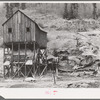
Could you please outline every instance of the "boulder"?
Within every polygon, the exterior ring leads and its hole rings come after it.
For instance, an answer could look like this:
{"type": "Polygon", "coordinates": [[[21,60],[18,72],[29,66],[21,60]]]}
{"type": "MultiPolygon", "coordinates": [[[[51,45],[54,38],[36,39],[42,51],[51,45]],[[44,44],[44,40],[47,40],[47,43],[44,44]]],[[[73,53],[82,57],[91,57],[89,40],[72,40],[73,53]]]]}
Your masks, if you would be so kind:
{"type": "Polygon", "coordinates": [[[29,82],[35,82],[36,80],[36,79],[32,77],[28,77],[24,79],[24,81],[29,82]]]}

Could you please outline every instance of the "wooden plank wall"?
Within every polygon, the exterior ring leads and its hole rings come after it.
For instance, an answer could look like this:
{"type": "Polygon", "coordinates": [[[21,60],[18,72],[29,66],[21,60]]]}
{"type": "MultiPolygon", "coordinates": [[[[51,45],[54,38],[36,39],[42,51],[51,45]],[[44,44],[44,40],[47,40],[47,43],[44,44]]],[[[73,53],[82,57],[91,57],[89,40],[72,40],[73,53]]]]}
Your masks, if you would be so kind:
{"type": "Polygon", "coordinates": [[[20,40],[21,42],[26,41],[26,33],[25,35],[26,32],[24,28],[26,27],[25,22],[25,17],[22,13],[21,15],[21,19],[20,28],[20,34],[21,32],[20,36],[20,40]]]}
{"type": "Polygon", "coordinates": [[[35,41],[35,22],[34,24],[31,20],[31,40],[34,41],[35,41]]]}
{"type": "Polygon", "coordinates": [[[36,34],[36,42],[40,45],[38,46],[46,48],[47,46],[47,34],[39,29],[38,27],[35,28],[36,34]]]}
{"type": "MultiPolygon", "coordinates": [[[[29,32],[26,31],[26,41],[30,42],[31,40],[31,31],[29,32]]],[[[25,16],[26,28],[31,28],[30,23],[32,22],[26,17],[25,16]]],[[[26,29],[25,28],[25,30],[26,30],[26,29]]]]}
{"type": "Polygon", "coordinates": [[[46,36],[45,32],[41,31],[37,25],[37,24],[32,21],[30,20],[32,19],[30,19],[22,13],[20,12],[15,13],[12,17],[12,18],[8,19],[10,20],[8,21],[4,24],[4,42],[23,42],[28,41],[26,42],[31,42],[35,41],[35,37],[36,38],[36,42],[41,46],[46,46],[47,44],[47,34],[46,36]],[[12,28],[12,33],[8,33],[8,28],[12,28]],[[30,32],[27,32],[26,28],[28,27],[30,28],[30,32]]]}

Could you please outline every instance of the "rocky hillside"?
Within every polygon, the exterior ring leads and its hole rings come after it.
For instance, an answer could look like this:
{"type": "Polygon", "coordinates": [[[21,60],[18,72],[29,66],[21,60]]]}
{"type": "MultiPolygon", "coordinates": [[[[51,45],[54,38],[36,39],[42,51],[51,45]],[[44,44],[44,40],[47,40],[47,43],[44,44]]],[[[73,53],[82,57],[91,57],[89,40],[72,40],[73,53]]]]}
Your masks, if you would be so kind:
{"type": "Polygon", "coordinates": [[[21,10],[31,18],[37,22],[42,28],[48,32],[48,49],[51,53],[55,49],[59,51],[60,50],[68,50],[70,52],[73,50],[77,49],[76,48],[77,43],[76,38],[79,38],[79,42],[81,43],[80,48],[85,45],[88,46],[88,41],[90,44],[90,39],[92,44],[93,42],[93,45],[98,46],[99,46],[99,38],[100,22],[98,18],[97,20],[91,19],[78,19],[68,20],[64,19],[56,14],[47,13],[45,14],[37,12],[37,10],[33,10],[29,9],[31,10],[25,9],[27,10],[21,10]],[[96,42],[95,40],[96,38],[96,42]],[[95,36],[92,36],[93,35],[95,36]]]}
{"type": "MultiPolygon", "coordinates": [[[[42,28],[48,32],[48,49],[49,51],[53,51],[55,49],[65,49],[69,51],[75,49],[76,49],[77,42],[76,39],[78,37],[75,37],[77,33],[82,32],[83,36],[81,34],[81,37],[84,37],[84,34],[88,32],[92,33],[94,30],[100,30],[100,22],[99,17],[95,20],[92,17],[93,9],[93,5],[91,4],[78,4],[78,17],[76,19],[66,20],[68,19],[63,19],[63,16],[65,8],[65,4],[63,3],[44,3],[39,3],[33,4],[27,3],[26,6],[27,7],[23,10],[21,10],[31,18],[37,22],[42,28]]],[[[0,17],[1,20],[0,21],[1,24],[5,21],[6,17],[5,16],[7,11],[6,10],[6,6],[4,9],[4,6],[1,6],[1,8],[0,12],[2,13],[0,17]],[[4,13],[1,12],[3,11],[4,13]]],[[[71,4],[68,3],[67,9],[68,7],[68,12],[72,11],[71,10],[71,4]]],[[[97,4],[97,8],[98,17],[99,15],[100,8],[99,6],[100,4],[97,4]]],[[[14,12],[19,8],[15,7],[13,8],[13,12],[14,12]]],[[[90,36],[89,36],[92,42],[95,41],[91,39],[94,37],[90,36]]],[[[2,30],[2,28],[0,24],[0,30],[2,30]]],[[[83,43],[80,45],[84,45],[84,43],[83,43]]],[[[2,35],[2,31],[0,34],[2,35]]]]}

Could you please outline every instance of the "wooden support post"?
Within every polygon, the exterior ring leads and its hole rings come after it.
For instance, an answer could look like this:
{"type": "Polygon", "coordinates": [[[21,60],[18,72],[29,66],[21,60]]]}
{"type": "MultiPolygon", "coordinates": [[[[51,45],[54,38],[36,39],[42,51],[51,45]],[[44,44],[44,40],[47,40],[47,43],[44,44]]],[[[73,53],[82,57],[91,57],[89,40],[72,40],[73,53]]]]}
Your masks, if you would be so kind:
{"type": "MultiPolygon", "coordinates": [[[[3,63],[5,62],[5,50],[4,37],[4,25],[3,28],[3,40],[4,52],[3,59],[3,63]]],[[[3,76],[5,79],[5,66],[3,65],[3,76]]]]}
{"type": "MultiPolygon", "coordinates": [[[[44,55],[46,59],[45,58],[46,62],[46,67],[47,65],[47,51],[46,48],[44,52],[46,53],[44,55]]],[[[47,67],[46,69],[46,75],[47,73],[47,67]]]]}
{"type": "Polygon", "coordinates": [[[12,55],[11,59],[12,57],[11,62],[11,76],[13,76],[13,42],[12,44],[12,55]]]}
{"type": "Polygon", "coordinates": [[[9,56],[9,49],[7,47],[7,53],[9,56]]]}
{"type": "Polygon", "coordinates": [[[41,73],[40,78],[42,76],[47,67],[47,64],[41,73]]]}
{"type": "MultiPolygon", "coordinates": [[[[20,62],[19,64],[20,60],[20,43],[18,43],[18,70],[20,69],[20,64],[19,66],[20,62]]],[[[20,74],[20,71],[18,71],[18,76],[19,78],[20,74]]]]}
{"type": "Polygon", "coordinates": [[[57,59],[56,62],[56,77],[58,77],[58,65],[59,59],[57,59]]]}
{"type": "Polygon", "coordinates": [[[8,68],[7,67],[8,71],[8,77],[10,77],[10,66],[7,66],[8,68]]]}
{"type": "Polygon", "coordinates": [[[38,75],[40,75],[40,52],[41,52],[39,48],[38,53],[38,62],[37,60],[38,66],[38,70],[37,68],[38,72],[37,70],[38,75]]]}
{"type": "MultiPolygon", "coordinates": [[[[26,62],[26,54],[27,50],[26,41],[25,43],[25,64],[26,62]]],[[[26,67],[26,63],[25,66],[25,78],[27,75],[26,70],[27,72],[26,67]]]]}
{"type": "Polygon", "coordinates": [[[5,67],[4,65],[3,68],[4,74],[3,72],[4,75],[3,75],[5,79],[5,67]]]}
{"type": "Polygon", "coordinates": [[[35,77],[35,40],[33,43],[33,51],[34,49],[33,53],[34,51],[33,56],[33,72],[35,77]]]}
{"type": "MultiPolygon", "coordinates": [[[[5,44],[4,47],[4,52],[3,63],[5,62],[5,44]]],[[[4,74],[3,72],[4,75],[3,75],[5,79],[5,66],[3,64],[3,70],[4,74]]]]}
{"type": "Polygon", "coordinates": [[[53,72],[53,76],[54,86],[56,83],[55,71],[54,66],[54,61],[52,64],[53,72]]]}

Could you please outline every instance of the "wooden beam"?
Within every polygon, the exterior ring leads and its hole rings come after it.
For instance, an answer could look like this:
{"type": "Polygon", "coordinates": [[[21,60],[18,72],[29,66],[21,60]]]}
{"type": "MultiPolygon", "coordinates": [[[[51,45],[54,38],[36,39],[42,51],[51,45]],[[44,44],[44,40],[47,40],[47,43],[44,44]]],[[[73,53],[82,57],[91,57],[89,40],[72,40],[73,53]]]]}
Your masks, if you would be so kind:
{"type": "Polygon", "coordinates": [[[27,74],[28,77],[31,72],[32,74],[32,68],[33,67],[29,68],[29,70],[27,74]]]}
{"type": "Polygon", "coordinates": [[[11,76],[13,76],[13,42],[12,44],[12,55],[11,59],[12,57],[11,62],[11,76]]]}
{"type": "Polygon", "coordinates": [[[35,77],[35,40],[33,43],[33,71],[35,77]]]}
{"type": "Polygon", "coordinates": [[[56,62],[56,72],[55,70],[56,74],[56,77],[58,77],[58,59],[56,62]]]}
{"type": "MultiPolygon", "coordinates": [[[[5,44],[4,47],[4,52],[3,63],[5,62],[5,44]]],[[[3,68],[4,74],[3,72],[4,75],[3,75],[5,79],[5,67],[3,64],[3,68]]]]}
{"type": "Polygon", "coordinates": [[[53,61],[52,65],[53,71],[53,76],[54,84],[56,84],[56,79],[55,74],[54,63],[53,61]]]}
{"type": "MultiPolygon", "coordinates": [[[[3,58],[3,62],[4,64],[5,58],[5,51],[4,38],[4,25],[3,27],[3,49],[4,47],[3,51],[4,50],[3,58]]],[[[3,77],[5,78],[5,66],[3,64],[3,77]]]]}
{"type": "Polygon", "coordinates": [[[47,67],[47,64],[40,75],[40,78],[42,76],[47,67]]]}
{"type": "Polygon", "coordinates": [[[19,70],[17,70],[13,77],[13,78],[18,74],[22,67],[23,67],[24,63],[20,66],[19,70]]]}
{"type": "MultiPolygon", "coordinates": [[[[44,52],[46,53],[44,55],[46,59],[45,58],[46,62],[46,66],[47,64],[47,51],[46,48],[44,52]]],[[[47,73],[47,67],[46,69],[46,75],[47,73]]]]}
{"type": "Polygon", "coordinates": [[[6,67],[8,67],[8,77],[10,77],[10,65],[6,67]]]}
{"type": "Polygon", "coordinates": [[[40,48],[38,51],[38,59],[37,57],[38,63],[37,61],[38,65],[38,75],[40,75],[40,48]]]}
{"type": "Polygon", "coordinates": [[[19,64],[20,60],[20,43],[18,43],[18,78],[20,75],[20,70],[19,72],[20,64],[19,66],[20,62],[19,64]]]}
{"type": "MultiPolygon", "coordinates": [[[[25,64],[26,62],[26,58],[27,48],[26,41],[25,43],[25,64]]],[[[25,77],[27,76],[26,72],[27,73],[26,67],[26,63],[25,66],[25,77]]]]}
{"type": "Polygon", "coordinates": [[[37,72],[39,67],[37,61],[38,63],[38,53],[39,49],[37,49],[36,52],[37,54],[35,58],[36,63],[35,64],[36,69],[35,70],[35,74],[34,72],[35,76],[37,72]]]}
{"type": "Polygon", "coordinates": [[[5,79],[5,66],[3,66],[3,70],[4,72],[3,75],[5,79]]]}

